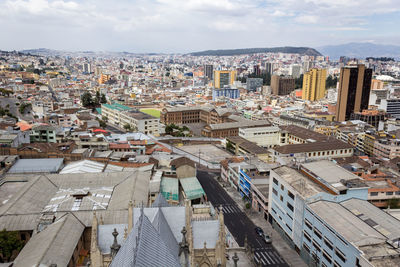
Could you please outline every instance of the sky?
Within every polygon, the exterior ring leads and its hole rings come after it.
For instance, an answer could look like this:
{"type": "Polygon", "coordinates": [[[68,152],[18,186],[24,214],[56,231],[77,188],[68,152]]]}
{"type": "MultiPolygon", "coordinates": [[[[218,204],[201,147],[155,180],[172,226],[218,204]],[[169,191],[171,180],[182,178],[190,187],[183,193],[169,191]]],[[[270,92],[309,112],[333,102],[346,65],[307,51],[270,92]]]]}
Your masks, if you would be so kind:
{"type": "Polygon", "coordinates": [[[126,51],[140,53],[154,52],[161,53],[182,53],[212,49],[223,49],[284,46],[304,46],[315,47],[353,42],[371,42],[379,44],[400,44],[400,0],[70,0],[0,0],[0,50],[19,50],[37,48],[46,48],[73,51],[126,51]]]}

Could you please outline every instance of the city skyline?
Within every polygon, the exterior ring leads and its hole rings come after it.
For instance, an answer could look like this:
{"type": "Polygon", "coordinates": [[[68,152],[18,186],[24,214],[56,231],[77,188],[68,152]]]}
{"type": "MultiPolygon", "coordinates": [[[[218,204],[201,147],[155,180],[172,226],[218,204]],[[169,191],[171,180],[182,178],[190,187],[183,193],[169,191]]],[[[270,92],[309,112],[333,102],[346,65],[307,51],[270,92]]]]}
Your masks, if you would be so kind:
{"type": "Polygon", "coordinates": [[[292,46],[307,46],[315,48],[326,45],[354,42],[366,42],[390,44],[397,44],[400,40],[395,27],[400,20],[400,9],[395,0],[368,1],[364,0],[355,2],[326,0],[320,1],[309,0],[265,1],[230,0],[195,0],[119,1],[111,4],[107,1],[20,0],[14,1],[0,1],[0,21],[3,26],[0,31],[2,42],[0,49],[7,50],[33,49],[42,47],[59,50],[78,51],[90,50],[95,51],[126,51],[138,53],[184,53],[202,50],[257,47],[292,46]]]}

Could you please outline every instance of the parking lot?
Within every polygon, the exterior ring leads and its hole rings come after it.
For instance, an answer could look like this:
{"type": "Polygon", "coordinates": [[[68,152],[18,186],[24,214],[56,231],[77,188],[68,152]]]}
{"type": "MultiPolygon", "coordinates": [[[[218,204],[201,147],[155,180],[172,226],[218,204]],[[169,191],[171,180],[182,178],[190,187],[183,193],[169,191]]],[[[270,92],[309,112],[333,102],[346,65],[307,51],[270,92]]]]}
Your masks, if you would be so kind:
{"type": "Polygon", "coordinates": [[[205,144],[201,145],[191,145],[183,146],[179,147],[179,149],[196,156],[198,157],[200,151],[200,158],[211,163],[220,163],[221,160],[232,157],[230,153],[223,149],[211,144],[205,144]]]}

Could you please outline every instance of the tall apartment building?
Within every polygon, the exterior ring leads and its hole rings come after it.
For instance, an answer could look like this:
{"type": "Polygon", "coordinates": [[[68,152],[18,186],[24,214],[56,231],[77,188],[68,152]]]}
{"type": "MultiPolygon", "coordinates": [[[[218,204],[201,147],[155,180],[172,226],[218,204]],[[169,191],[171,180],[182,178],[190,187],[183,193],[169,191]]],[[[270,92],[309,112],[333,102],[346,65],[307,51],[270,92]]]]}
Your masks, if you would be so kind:
{"type": "Polygon", "coordinates": [[[274,71],[274,66],[275,64],[270,62],[266,62],[265,65],[265,69],[266,73],[272,75],[274,71]]]}
{"type": "Polygon", "coordinates": [[[321,99],[325,96],[326,80],[326,69],[318,69],[314,68],[304,74],[303,80],[302,99],[305,100],[316,101],[321,99]]]}
{"type": "Polygon", "coordinates": [[[299,78],[300,77],[300,73],[301,69],[300,65],[292,65],[291,68],[291,76],[295,78],[299,78]]]}
{"type": "Polygon", "coordinates": [[[356,67],[345,67],[341,68],[337,103],[336,110],[336,121],[344,121],[349,120],[352,113],[361,111],[368,108],[369,98],[371,85],[372,73],[372,69],[367,69],[364,64],[360,64],[356,67]]]}
{"type": "Polygon", "coordinates": [[[229,86],[233,84],[236,78],[236,71],[232,70],[215,70],[214,73],[214,87],[220,89],[218,88],[222,88],[225,86],[229,86]]]}
{"type": "Polygon", "coordinates": [[[306,61],[304,62],[303,63],[303,72],[305,73],[309,71],[310,69],[314,67],[314,62],[310,61],[306,61]]]}
{"type": "Polygon", "coordinates": [[[210,80],[214,79],[213,78],[213,65],[208,65],[208,64],[204,66],[204,76],[210,80]]]}
{"type": "Polygon", "coordinates": [[[272,94],[275,95],[289,95],[295,88],[295,79],[291,77],[282,77],[277,75],[273,75],[271,79],[271,86],[272,94]]]}

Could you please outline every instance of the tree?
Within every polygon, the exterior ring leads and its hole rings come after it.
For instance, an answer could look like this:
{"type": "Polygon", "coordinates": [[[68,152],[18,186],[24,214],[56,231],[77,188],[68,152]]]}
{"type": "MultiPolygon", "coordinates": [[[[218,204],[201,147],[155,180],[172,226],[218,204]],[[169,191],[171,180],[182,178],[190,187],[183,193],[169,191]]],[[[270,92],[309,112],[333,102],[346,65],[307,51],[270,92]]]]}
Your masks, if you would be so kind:
{"type": "Polygon", "coordinates": [[[98,91],[96,91],[96,95],[94,100],[94,104],[97,105],[99,105],[100,101],[100,92],[98,91]]]}
{"type": "Polygon", "coordinates": [[[127,123],[123,126],[126,131],[130,131],[131,129],[131,125],[127,123]]]}
{"type": "Polygon", "coordinates": [[[173,127],[171,125],[167,125],[165,128],[166,135],[167,134],[172,134],[173,132],[173,127]]]}
{"type": "Polygon", "coordinates": [[[81,97],[82,105],[85,107],[89,107],[93,105],[93,100],[91,94],[89,92],[85,92],[81,97]]]}
{"type": "Polygon", "coordinates": [[[101,96],[100,103],[104,104],[108,102],[107,101],[105,94],[101,94],[101,96]]]}
{"type": "Polygon", "coordinates": [[[24,242],[19,239],[18,234],[19,233],[15,232],[6,231],[6,229],[3,229],[0,233],[0,253],[3,257],[3,261],[8,262],[10,262],[12,256],[14,251],[19,251],[23,248],[24,244],[24,242]]]}
{"type": "Polygon", "coordinates": [[[104,116],[102,116],[102,120],[106,122],[108,122],[108,117],[104,116]]]}

